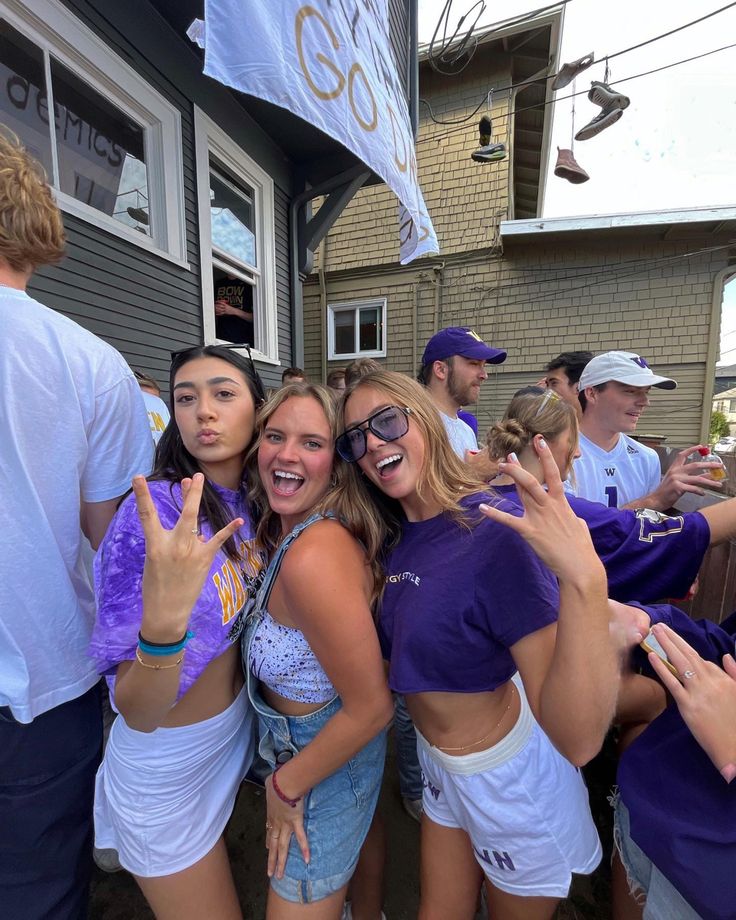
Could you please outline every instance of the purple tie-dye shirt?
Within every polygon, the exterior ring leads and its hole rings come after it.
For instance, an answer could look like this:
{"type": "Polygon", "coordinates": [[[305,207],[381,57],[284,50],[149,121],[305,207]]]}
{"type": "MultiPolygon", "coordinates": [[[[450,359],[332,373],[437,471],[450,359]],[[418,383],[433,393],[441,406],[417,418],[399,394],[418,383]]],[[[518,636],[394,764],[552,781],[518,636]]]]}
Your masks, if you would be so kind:
{"type": "MultiPolygon", "coordinates": [[[[136,509],[134,496],[130,495],[123,502],[111,524],[97,554],[94,567],[97,615],[89,651],[113,691],[116,667],[120,662],[134,659],[142,617],[142,582],[145,557],[145,540],[136,509]]],[[[200,596],[192,611],[189,628],[194,634],[186,648],[177,699],[181,697],[201,675],[208,664],[238,639],[242,625],[240,615],[247,597],[254,593],[263,561],[255,549],[254,533],[245,498],[245,486],[238,493],[213,484],[214,488],[230,509],[233,517],[242,517],[245,522],[235,536],[243,560],[236,564],[222,550],[217,554],[200,596]]],[[[149,482],[149,489],[162,525],[168,529],[172,529],[181,514],[181,490],[179,484],[166,481],[149,482]]],[[[210,538],[212,530],[203,520],[200,526],[204,535],[210,538]]]]}

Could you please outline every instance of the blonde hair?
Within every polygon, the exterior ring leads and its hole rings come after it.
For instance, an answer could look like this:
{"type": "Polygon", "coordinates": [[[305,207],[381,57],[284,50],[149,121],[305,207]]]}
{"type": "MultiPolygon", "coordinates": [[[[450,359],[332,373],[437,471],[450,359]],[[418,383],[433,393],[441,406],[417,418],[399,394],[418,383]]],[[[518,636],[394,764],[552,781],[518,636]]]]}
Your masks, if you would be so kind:
{"type": "Polygon", "coordinates": [[[531,443],[534,437],[539,434],[549,441],[554,440],[570,429],[574,437],[567,464],[572,463],[578,441],[578,425],[576,412],[572,406],[549,389],[544,394],[529,393],[515,396],[509,404],[502,420],[492,425],[487,434],[487,445],[492,459],[505,459],[511,451],[518,454],[531,443]]]}
{"type": "MultiPolygon", "coordinates": [[[[476,478],[454,452],[437,409],[424,387],[407,376],[399,373],[381,370],[359,378],[348,387],[338,407],[338,421],[340,432],[345,430],[345,410],[352,395],[363,387],[383,393],[389,403],[410,410],[409,424],[416,426],[425,444],[424,458],[417,485],[417,495],[421,500],[438,504],[442,512],[450,512],[461,525],[470,526],[460,502],[461,498],[484,490],[484,484],[476,478]]],[[[370,560],[381,559],[385,551],[399,540],[402,516],[398,502],[388,498],[361,474],[358,465],[340,462],[344,474],[335,498],[341,511],[347,508],[357,509],[366,522],[366,546],[370,560]]]]}
{"type": "MultiPolygon", "coordinates": [[[[281,535],[279,516],[271,510],[258,471],[257,459],[267,423],[281,406],[291,399],[313,399],[321,408],[328,423],[333,443],[337,433],[337,418],[334,395],[324,386],[307,382],[295,382],[284,386],[273,393],[258,411],[255,426],[255,438],[246,458],[246,465],[250,490],[250,500],[254,508],[257,521],[256,536],[257,547],[270,558],[278,546],[281,535]]],[[[366,547],[370,540],[360,506],[344,506],[338,497],[342,492],[343,481],[346,475],[346,464],[335,464],[333,459],[333,477],[329,489],[310,511],[310,513],[332,511],[353,537],[366,547]]],[[[373,578],[373,586],[370,599],[372,603],[379,594],[382,583],[382,572],[379,564],[372,557],[369,562],[373,578]]]]}
{"type": "Polygon", "coordinates": [[[42,167],[25,149],[14,135],[0,131],[0,257],[15,271],[33,271],[40,266],[57,262],[65,255],[65,236],[61,215],[53,197],[42,167]]]}

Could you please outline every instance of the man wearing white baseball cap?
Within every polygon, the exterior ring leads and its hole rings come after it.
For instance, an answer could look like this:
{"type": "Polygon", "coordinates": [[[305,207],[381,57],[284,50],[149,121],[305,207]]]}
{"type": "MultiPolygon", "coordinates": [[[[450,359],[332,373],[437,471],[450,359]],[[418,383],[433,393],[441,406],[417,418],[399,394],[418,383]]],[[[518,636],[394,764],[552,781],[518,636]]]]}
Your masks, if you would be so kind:
{"type": "Polygon", "coordinates": [[[702,486],[713,486],[715,482],[702,473],[719,465],[705,462],[686,465],[686,460],[700,445],[695,445],[680,452],[663,478],[658,453],[627,436],[635,431],[640,416],[650,403],[649,392],[652,387],[669,390],[676,389],[675,380],[655,374],[644,359],[634,352],[610,351],[591,359],[582,372],[579,383],[579,394],[583,413],[580,428],[580,456],[574,463],[574,490],[578,496],[613,507],[646,508],[662,511],[669,509],[684,492],[703,493],[702,486]]]}

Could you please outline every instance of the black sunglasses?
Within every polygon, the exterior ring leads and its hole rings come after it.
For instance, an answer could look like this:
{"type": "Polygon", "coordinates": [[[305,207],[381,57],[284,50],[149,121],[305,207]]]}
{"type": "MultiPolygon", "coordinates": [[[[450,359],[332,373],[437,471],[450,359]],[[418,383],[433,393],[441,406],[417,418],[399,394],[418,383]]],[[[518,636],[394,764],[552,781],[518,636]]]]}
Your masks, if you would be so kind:
{"type": "MultiPolygon", "coordinates": [[[[251,370],[256,393],[260,402],[264,402],[266,398],[264,386],[256,367],[252,357],[250,345],[246,343],[222,343],[215,347],[221,348],[246,351],[251,370]]],[[[200,345],[194,345],[178,350],[170,352],[171,361],[173,362],[176,358],[195,352],[206,346],[200,345]]]]}
{"type": "Polygon", "coordinates": [[[378,411],[359,424],[345,430],[335,441],[335,447],[340,457],[348,463],[352,463],[361,459],[367,452],[367,431],[373,433],[375,437],[385,442],[395,441],[408,433],[409,423],[408,417],[411,413],[411,409],[407,407],[389,406],[378,411]]]}

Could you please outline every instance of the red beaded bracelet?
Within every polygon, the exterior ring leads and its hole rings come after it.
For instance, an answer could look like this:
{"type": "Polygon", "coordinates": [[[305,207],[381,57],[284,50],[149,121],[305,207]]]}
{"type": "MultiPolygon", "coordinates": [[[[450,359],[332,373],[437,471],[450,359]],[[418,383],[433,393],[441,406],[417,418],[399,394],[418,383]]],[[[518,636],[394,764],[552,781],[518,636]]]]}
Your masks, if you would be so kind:
{"type": "Polygon", "coordinates": [[[300,796],[295,799],[292,799],[286,796],[279,786],[276,779],[276,774],[283,764],[281,764],[276,767],[271,776],[273,789],[276,794],[281,800],[292,808],[296,807],[303,797],[304,796],[300,796]]]}

